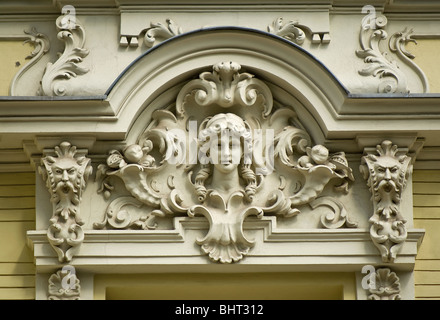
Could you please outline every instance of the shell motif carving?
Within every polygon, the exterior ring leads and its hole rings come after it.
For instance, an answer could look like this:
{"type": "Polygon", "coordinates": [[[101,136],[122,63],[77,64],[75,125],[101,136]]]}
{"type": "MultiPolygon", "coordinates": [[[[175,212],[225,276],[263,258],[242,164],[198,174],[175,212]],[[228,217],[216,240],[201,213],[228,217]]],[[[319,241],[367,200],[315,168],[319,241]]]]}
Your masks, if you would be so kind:
{"type": "Polygon", "coordinates": [[[94,227],[107,229],[130,228],[151,229],[157,227],[157,221],[178,216],[203,217],[209,222],[209,229],[205,236],[197,239],[203,253],[207,254],[212,261],[223,263],[238,262],[248,254],[255,243],[244,234],[243,223],[249,217],[259,218],[270,215],[288,217],[298,215],[304,205],[327,206],[334,214],[323,219],[325,228],[352,226],[342,203],[329,198],[317,200],[331,180],[335,180],[333,192],[345,192],[354,177],[343,152],[330,153],[324,145],[313,145],[311,137],[300,125],[295,112],[286,106],[274,110],[272,94],[267,84],[248,73],[240,73],[241,65],[233,62],[222,62],[213,66],[212,71],[201,73],[199,79],[192,80],[182,87],[175,104],[169,107],[154,111],[151,122],[135,143],[122,150],[111,150],[106,163],[99,166],[99,174],[102,180],[101,192],[111,201],[105,219],[94,227]],[[117,197],[116,184],[122,182],[131,196],[117,197]],[[123,214],[116,212],[123,207],[123,214]]]}

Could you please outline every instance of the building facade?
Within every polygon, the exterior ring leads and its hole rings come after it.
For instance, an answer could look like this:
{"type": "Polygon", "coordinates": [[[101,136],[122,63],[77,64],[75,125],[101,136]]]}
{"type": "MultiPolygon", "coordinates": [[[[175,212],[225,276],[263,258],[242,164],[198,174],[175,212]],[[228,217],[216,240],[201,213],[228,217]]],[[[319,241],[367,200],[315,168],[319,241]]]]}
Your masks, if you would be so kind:
{"type": "Polygon", "coordinates": [[[134,0],[50,1],[0,2],[0,53],[2,63],[0,81],[0,299],[304,299],[389,300],[438,299],[440,295],[440,251],[436,245],[440,226],[440,71],[435,59],[440,43],[440,3],[432,1],[370,0],[286,1],[148,1],[134,0]]]}

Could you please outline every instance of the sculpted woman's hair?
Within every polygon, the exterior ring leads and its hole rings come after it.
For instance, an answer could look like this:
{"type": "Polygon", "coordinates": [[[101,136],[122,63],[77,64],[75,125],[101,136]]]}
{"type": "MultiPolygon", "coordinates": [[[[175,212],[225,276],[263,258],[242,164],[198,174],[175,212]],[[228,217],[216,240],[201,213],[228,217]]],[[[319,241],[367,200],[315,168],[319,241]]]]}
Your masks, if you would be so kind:
{"type": "MultiPolygon", "coordinates": [[[[239,174],[243,179],[245,183],[245,199],[250,202],[254,199],[257,185],[256,175],[252,168],[251,159],[252,161],[252,138],[250,129],[243,119],[236,115],[231,113],[221,113],[207,119],[203,122],[199,131],[199,143],[201,143],[207,156],[210,158],[209,149],[214,141],[217,144],[218,139],[212,139],[213,137],[218,138],[221,134],[226,133],[230,136],[239,137],[240,144],[242,144],[242,148],[239,174]]],[[[197,173],[195,179],[195,188],[198,199],[201,203],[206,199],[207,191],[205,184],[206,180],[211,176],[213,170],[212,159],[210,163],[202,163],[200,169],[197,173]]]]}

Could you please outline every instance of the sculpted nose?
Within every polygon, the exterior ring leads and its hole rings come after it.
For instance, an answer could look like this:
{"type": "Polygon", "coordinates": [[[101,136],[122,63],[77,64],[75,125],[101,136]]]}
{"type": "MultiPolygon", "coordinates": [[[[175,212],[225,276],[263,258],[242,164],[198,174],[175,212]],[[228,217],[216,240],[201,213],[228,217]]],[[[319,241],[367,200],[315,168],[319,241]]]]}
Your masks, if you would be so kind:
{"type": "Polygon", "coordinates": [[[68,181],[68,175],[66,170],[64,170],[62,176],[62,181],[68,181]]]}
{"type": "Polygon", "coordinates": [[[389,169],[386,169],[384,179],[386,180],[390,180],[391,178],[391,174],[389,169]]]}

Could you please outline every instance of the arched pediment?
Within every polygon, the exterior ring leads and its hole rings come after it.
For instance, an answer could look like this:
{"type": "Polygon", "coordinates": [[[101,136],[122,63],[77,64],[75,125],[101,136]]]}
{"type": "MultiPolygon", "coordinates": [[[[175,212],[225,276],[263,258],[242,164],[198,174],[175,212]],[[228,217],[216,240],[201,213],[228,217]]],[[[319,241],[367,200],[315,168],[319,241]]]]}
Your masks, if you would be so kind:
{"type": "Polygon", "coordinates": [[[251,29],[227,27],[203,29],[174,37],[152,48],[129,65],[108,90],[108,99],[121,124],[127,127],[127,140],[133,142],[144,128],[145,123],[150,119],[152,111],[174,103],[180,88],[187,82],[202,73],[211,70],[213,65],[225,61],[232,61],[241,65],[241,69],[267,84],[271,91],[275,102],[292,107],[316,143],[322,143],[326,136],[328,120],[332,122],[338,105],[342,104],[348,92],[327,68],[318,60],[309,53],[295,44],[275,35],[251,29]]]}

